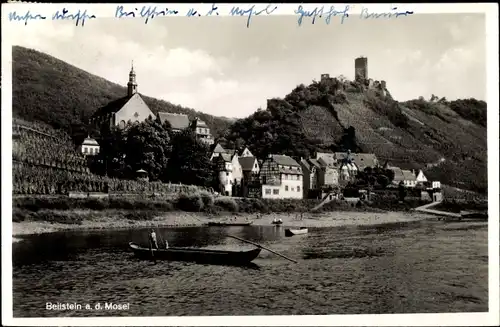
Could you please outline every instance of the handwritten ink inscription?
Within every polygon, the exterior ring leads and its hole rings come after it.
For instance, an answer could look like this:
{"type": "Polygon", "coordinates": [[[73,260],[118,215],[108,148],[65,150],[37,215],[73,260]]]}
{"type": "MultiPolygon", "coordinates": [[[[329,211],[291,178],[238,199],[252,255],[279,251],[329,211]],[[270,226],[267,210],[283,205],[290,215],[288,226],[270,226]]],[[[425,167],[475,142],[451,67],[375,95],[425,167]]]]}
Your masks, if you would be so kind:
{"type": "MultiPolygon", "coordinates": [[[[75,26],[84,26],[86,21],[92,19],[96,18],[96,16],[92,14],[88,14],[87,10],[82,11],[80,9],[76,12],[72,12],[64,7],[62,10],[57,10],[52,16],[52,20],[71,20],[75,21],[75,26]]],[[[37,20],[45,20],[48,18],[40,14],[32,14],[29,9],[25,14],[19,15],[16,11],[9,13],[9,21],[20,21],[24,22],[24,26],[28,24],[28,21],[37,20]]]]}
{"type": "Polygon", "coordinates": [[[125,10],[124,6],[119,5],[121,6],[117,6],[115,13],[115,18],[131,17],[135,18],[136,17],[141,17],[145,19],[145,24],[149,23],[149,20],[155,18],[153,17],[162,16],[176,15],[180,12],[173,9],[165,8],[161,8],[149,6],[143,6],[139,11],[138,8],[125,10]]]}
{"type": "Polygon", "coordinates": [[[393,7],[389,12],[375,13],[370,13],[368,9],[369,8],[363,7],[361,11],[360,18],[363,19],[369,19],[390,18],[397,18],[400,16],[405,16],[412,15],[414,11],[405,11],[397,12],[398,7],[393,7]]]}
{"type": "MultiPolygon", "coordinates": [[[[249,27],[253,16],[270,15],[278,9],[279,7],[271,4],[265,5],[250,5],[246,7],[235,6],[223,13],[214,2],[208,11],[202,12],[198,9],[192,8],[182,13],[175,9],[156,6],[142,6],[141,8],[133,6],[120,5],[115,8],[114,17],[119,19],[124,18],[143,18],[146,25],[157,16],[172,16],[183,15],[189,17],[214,16],[219,16],[219,13],[235,17],[246,17],[246,26],[249,27]]],[[[317,20],[324,20],[325,24],[330,24],[333,18],[338,17],[341,24],[345,23],[351,15],[352,7],[348,5],[335,7],[334,5],[330,6],[312,7],[306,9],[307,5],[300,5],[292,12],[298,17],[297,22],[300,27],[309,18],[311,24],[315,24],[317,20]]],[[[84,26],[86,21],[97,17],[93,14],[89,14],[87,10],[80,9],[74,11],[64,8],[56,11],[51,17],[49,17],[29,10],[25,12],[19,13],[15,11],[9,13],[9,21],[16,22],[23,22],[25,26],[31,21],[52,19],[53,20],[73,20],[76,26],[84,26]]],[[[356,13],[360,19],[390,19],[412,15],[414,11],[398,11],[398,7],[392,7],[388,12],[370,12],[369,8],[365,7],[361,7],[362,9],[356,13]]]]}
{"type": "Polygon", "coordinates": [[[270,14],[275,11],[275,10],[279,7],[275,6],[271,9],[272,5],[269,5],[265,8],[261,10],[257,10],[255,9],[255,5],[254,5],[249,8],[245,9],[241,9],[240,7],[234,7],[230,10],[229,15],[234,16],[248,16],[247,21],[247,28],[249,27],[252,16],[252,15],[256,16],[260,15],[265,12],[265,14],[270,14]]]}
{"type": "Polygon", "coordinates": [[[304,18],[312,18],[311,24],[314,24],[317,18],[325,19],[326,24],[330,24],[332,17],[341,16],[341,25],[349,16],[350,5],[346,5],[342,10],[336,10],[333,4],[328,10],[323,6],[314,8],[313,10],[304,10],[304,7],[300,4],[296,10],[295,9],[295,14],[299,16],[298,21],[298,25],[301,26],[304,18]]]}

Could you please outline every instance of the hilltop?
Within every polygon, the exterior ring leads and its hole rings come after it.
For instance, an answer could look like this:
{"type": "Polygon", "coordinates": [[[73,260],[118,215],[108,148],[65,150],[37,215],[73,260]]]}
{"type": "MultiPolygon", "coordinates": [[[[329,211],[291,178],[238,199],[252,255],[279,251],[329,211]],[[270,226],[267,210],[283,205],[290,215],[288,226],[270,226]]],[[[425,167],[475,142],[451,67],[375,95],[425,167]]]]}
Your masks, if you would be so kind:
{"type": "Polygon", "coordinates": [[[429,178],[457,187],[485,193],[487,189],[487,159],[486,102],[473,99],[451,101],[433,96],[429,101],[422,98],[404,102],[394,101],[385,83],[367,80],[353,81],[328,77],[307,86],[300,85],[282,99],[268,99],[267,108],[235,122],[226,134],[224,141],[230,146],[240,147],[246,144],[253,153],[262,159],[270,153],[282,153],[296,158],[314,156],[315,151],[346,151],[375,153],[381,162],[408,169],[422,169],[429,178]]]}
{"type": "MultiPolygon", "coordinates": [[[[12,83],[13,99],[12,103],[13,117],[32,122],[39,122],[47,124],[57,129],[62,129],[77,139],[86,136],[86,124],[91,115],[100,107],[127,94],[127,88],[111,82],[103,78],[96,76],[49,55],[30,49],[14,45],[12,55],[12,64],[13,68],[12,83]]],[[[204,120],[211,129],[214,137],[221,135],[232,122],[229,118],[214,116],[140,94],[153,112],[167,112],[187,114],[192,119],[197,116],[204,120]]]]}

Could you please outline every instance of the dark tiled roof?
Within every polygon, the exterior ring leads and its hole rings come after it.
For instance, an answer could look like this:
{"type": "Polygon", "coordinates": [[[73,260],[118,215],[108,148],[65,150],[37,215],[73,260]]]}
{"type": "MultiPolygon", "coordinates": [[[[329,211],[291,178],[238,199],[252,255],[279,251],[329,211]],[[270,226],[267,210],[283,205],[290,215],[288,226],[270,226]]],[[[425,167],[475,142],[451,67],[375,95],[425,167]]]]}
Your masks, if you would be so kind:
{"type": "Polygon", "coordinates": [[[231,155],[227,153],[221,153],[220,156],[223,160],[227,162],[231,162],[232,160],[232,155],[231,155]]]}
{"type": "Polygon", "coordinates": [[[177,129],[181,130],[187,128],[189,125],[189,119],[187,115],[183,114],[179,114],[163,112],[159,112],[158,114],[161,122],[163,123],[166,121],[168,121],[173,129],[177,129]]]}
{"type": "Polygon", "coordinates": [[[272,155],[272,159],[279,165],[296,167],[300,167],[300,165],[292,158],[288,156],[284,155],[272,155]]]}
{"type": "Polygon", "coordinates": [[[105,106],[98,109],[92,116],[93,117],[103,116],[103,115],[115,113],[118,111],[129,101],[131,97],[127,96],[120,98],[109,103],[105,106]]]}
{"type": "Polygon", "coordinates": [[[194,128],[198,127],[207,128],[208,128],[207,124],[202,120],[198,118],[195,118],[192,123],[194,128]]]}
{"type": "Polygon", "coordinates": [[[407,170],[402,170],[403,176],[404,176],[404,180],[413,181],[417,180],[416,179],[416,177],[411,171],[407,170]]]}
{"type": "Polygon", "coordinates": [[[319,162],[317,161],[319,160],[314,159],[310,159],[309,162],[317,168],[321,168],[321,166],[319,162]]]}
{"type": "Polygon", "coordinates": [[[254,157],[240,157],[238,159],[243,171],[251,171],[253,168],[256,161],[256,158],[254,157]]]}
{"type": "Polygon", "coordinates": [[[394,172],[394,181],[403,181],[404,179],[403,171],[398,167],[390,167],[389,169],[393,170],[394,172]]]}
{"type": "Polygon", "coordinates": [[[226,151],[220,143],[218,143],[211,146],[211,151],[214,153],[225,153],[226,151]]]}
{"type": "Polygon", "coordinates": [[[309,171],[310,171],[310,167],[311,169],[309,162],[305,159],[301,159],[300,163],[309,171]]]}

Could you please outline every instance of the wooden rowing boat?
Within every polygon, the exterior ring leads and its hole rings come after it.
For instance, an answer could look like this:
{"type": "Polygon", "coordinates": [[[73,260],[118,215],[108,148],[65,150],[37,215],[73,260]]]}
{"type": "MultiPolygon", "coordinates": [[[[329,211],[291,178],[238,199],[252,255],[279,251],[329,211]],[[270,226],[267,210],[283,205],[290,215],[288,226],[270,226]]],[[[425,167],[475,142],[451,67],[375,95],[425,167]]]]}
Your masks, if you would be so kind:
{"type": "Polygon", "coordinates": [[[288,228],[290,229],[285,229],[285,236],[292,236],[296,235],[307,234],[308,233],[308,229],[306,227],[302,227],[299,229],[294,229],[288,228]]]}
{"type": "Polygon", "coordinates": [[[249,221],[251,222],[208,222],[207,225],[210,226],[248,226],[253,224],[253,221],[249,221]]]}
{"type": "Polygon", "coordinates": [[[460,213],[462,218],[467,219],[478,219],[487,220],[488,218],[488,212],[486,211],[461,211],[460,213]]]}
{"type": "Polygon", "coordinates": [[[249,263],[257,257],[261,251],[261,247],[247,251],[238,251],[216,250],[193,248],[181,248],[171,247],[167,249],[151,249],[147,247],[143,247],[133,242],[129,242],[129,246],[137,257],[141,259],[153,260],[184,261],[188,261],[200,263],[215,264],[238,265],[244,265],[249,263]]]}

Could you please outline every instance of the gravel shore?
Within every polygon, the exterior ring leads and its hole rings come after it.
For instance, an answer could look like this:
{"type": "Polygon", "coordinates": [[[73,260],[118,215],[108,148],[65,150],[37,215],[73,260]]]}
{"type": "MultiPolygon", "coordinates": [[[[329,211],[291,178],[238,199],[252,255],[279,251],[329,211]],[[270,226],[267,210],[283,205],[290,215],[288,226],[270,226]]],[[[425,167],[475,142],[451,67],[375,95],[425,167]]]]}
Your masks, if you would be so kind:
{"type": "Polygon", "coordinates": [[[427,219],[434,216],[420,213],[389,212],[383,213],[359,212],[328,212],[315,214],[311,213],[304,214],[302,220],[298,220],[300,214],[290,213],[274,213],[262,215],[244,213],[233,215],[228,214],[215,216],[209,216],[205,214],[182,212],[171,212],[167,213],[161,213],[152,220],[131,220],[115,215],[107,215],[101,212],[101,217],[90,220],[85,220],[80,224],[67,224],[36,221],[13,222],[13,243],[21,240],[15,236],[46,233],[67,230],[85,230],[129,228],[133,227],[166,226],[178,227],[187,226],[201,226],[210,221],[228,220],[245,221],[253,221],[253,225],[267,226],[272,224],[273,219],[282,219],[284,227],[331,227],[351,225],[369,225],[420,220],[427,219]]]}

